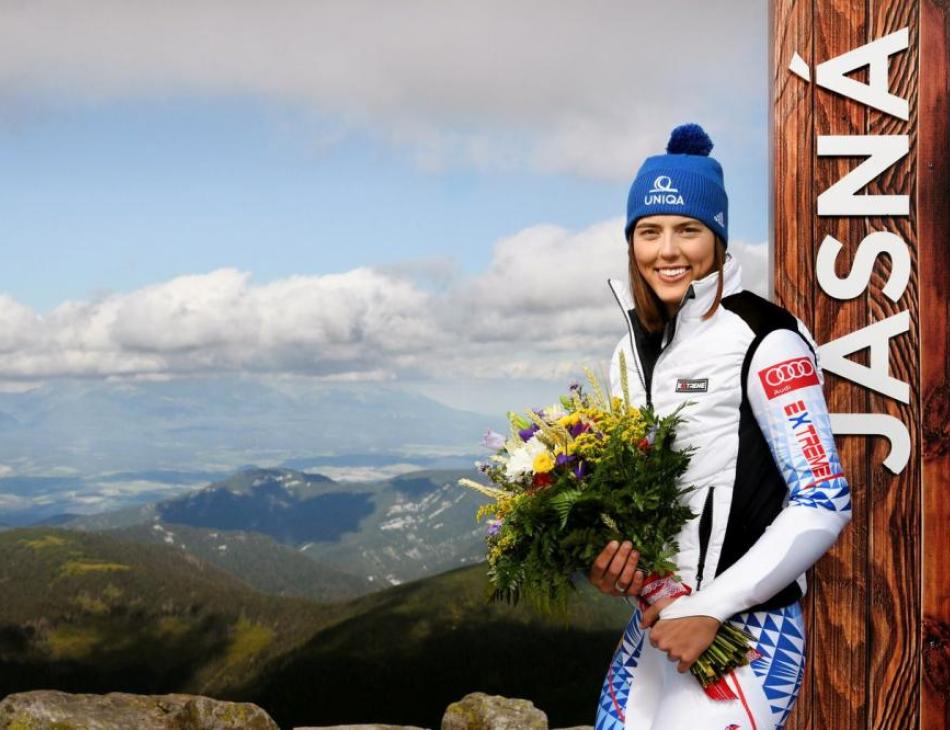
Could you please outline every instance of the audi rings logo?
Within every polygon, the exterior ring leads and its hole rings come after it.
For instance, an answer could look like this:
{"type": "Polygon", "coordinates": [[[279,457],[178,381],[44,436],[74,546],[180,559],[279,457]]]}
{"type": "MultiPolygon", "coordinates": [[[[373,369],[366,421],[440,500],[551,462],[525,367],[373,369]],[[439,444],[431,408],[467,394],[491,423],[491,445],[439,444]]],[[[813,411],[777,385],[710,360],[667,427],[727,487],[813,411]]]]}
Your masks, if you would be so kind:
{"type": "Polygon", "coordinates": [[[792,380],[814,374],[815,370],[810,360],[806,358],[800,358],[802,359],[789,361],[777,366],[772,367],[765,371],[765,380],[768,385],[775,387],[792,380]]]}
{"type": "Polygon", "coordinates": [[[816,369],[810,358],[806,357],[800,357],[779,363],[759,371],[758,375],[768,398],[771,399],[806,386],[819,385],[816,369]]]}

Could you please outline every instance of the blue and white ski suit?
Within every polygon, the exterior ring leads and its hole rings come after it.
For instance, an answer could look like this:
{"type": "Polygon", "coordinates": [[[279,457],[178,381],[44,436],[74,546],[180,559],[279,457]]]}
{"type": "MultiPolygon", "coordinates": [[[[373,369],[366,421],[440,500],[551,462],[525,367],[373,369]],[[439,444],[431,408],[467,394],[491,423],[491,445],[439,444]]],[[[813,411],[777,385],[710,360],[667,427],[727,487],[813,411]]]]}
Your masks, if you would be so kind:
{"type": "Polygon", "coordinates": [[[652,335],[639,326],[628,291],[621,282],[609,281],[627,323],[627,332],[615,348],[610,371],[611,392],[620,396],[620,352],[624,353],[631,399],[635,403],[650,402],[661,416],[689,400],[675,446],[696,449],[682,481],[695,488],[686,498],[696,516],[678,535],[677,573],[693,592],[662,609],[661,619],[702,615],[737,624],[755,637],[759,659],[733,672],[726,681],[740,700],[724,701],[708,699],[693,676],[676,672],[676,663],[650,645],[647,631],[639,630],[640,611],[635,609],[608,669],[596,716],[595,730],[707,730],[769,730],[782,727],[797,697],[804,669],[804,628],[799,600],[806,590],[804,572],[828,550],[851,517],[850,494],[833,439],[814,342],[803,324],[784,309],[742,289],[739,264],[727,253],[721,304],[709,320],[702,319],[715,297],[718,271],[692,283],[681,307],[663,333],[652,335]]]}

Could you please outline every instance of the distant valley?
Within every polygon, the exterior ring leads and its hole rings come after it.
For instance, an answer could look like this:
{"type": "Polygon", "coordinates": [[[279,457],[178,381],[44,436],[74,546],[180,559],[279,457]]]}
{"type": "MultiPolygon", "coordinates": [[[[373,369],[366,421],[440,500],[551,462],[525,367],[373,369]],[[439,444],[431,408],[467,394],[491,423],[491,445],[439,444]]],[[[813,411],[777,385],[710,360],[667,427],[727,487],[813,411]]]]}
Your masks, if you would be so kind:
{"type": "Polygon", "coordinates": [[[117,531],[129,539],[180,546],[247,580],[250,585],[267,586],[270,592],[331,600],[341,599],[481,561],[484,556],[484,525],[475,524],[475,511],[485,499],[457,485],[458,478],[478,476],[474,469],[418,471],[376,482],[335,482],[323,476],[286,469],[246,469],[222,480],[167,500],[103,514],[55,519],[58,526],[89,531],[117,531]],[[293,585],[310,585],[316,580],[320,585],[337,587],[329,593],[295,589],[293,585]],[[304,571],[303,556],[323,569],[325,580],[304,571]],[[281,569],[254,570],[254,566],[281,563],[281,569]],[[261,572],[271,582],[262,584],[256,573],[261,572]],[[286,579],[278,582],[277,575],[286,573],[286,579]]]}
{"type": "Polygon", "coordinates": [[[92,381],[52,381],[23,392],[0,392],[0,523],[24,525],[63,514],[90,514],[152,503],[185,493],[253,465],[291,468],[298,471],[322,471],[338,481],[379,479],[418,469],[466,468],[483,453],[478,443],[486,426],[502,427],[503,413],[494,419],[449,407],[428,398],[380,385],[354,387],[233,377],[124,382],[92,381]]]}
{"type": "Polygon", "coordinates": [[[116,533],[101,534],[56,528],[9,529],[0,534],[0,695],[39,686],[75,691],[187,692],[258,702],[283,726],[376,722],[391,722],[436,727],[445,705],[473,690],[527,697],[548,713],[554,726],[591,723],[603,673],[630,608],[583,586],[564,620],[541,617],[524,608],[488,603],[484,565],[474,565],[334,604],[264,594],[175,544],[130,541],[116,533]]]}
{"type": "Polygon", "coordinates": [[[604,670],[630,608],[582,586],[566,620],[538,616],[523,608],[487,603],[484,530],[473,518],[485,498],[457,485],[459,477],[478,477],[472,462],[487,455],[478,445],[487,419],[385,389],[356,393],[340,388],[298,393],[259,383],[176,383],[60,384],[26,394],[0,394],[0,651],[0,695],[40,686],[78,692],[188,692],[260,703],[282,726],[390,722],[436,727],[445,705],[475,690],[527,697],[548,713],[554,725],[590,724],[604,670]]]}

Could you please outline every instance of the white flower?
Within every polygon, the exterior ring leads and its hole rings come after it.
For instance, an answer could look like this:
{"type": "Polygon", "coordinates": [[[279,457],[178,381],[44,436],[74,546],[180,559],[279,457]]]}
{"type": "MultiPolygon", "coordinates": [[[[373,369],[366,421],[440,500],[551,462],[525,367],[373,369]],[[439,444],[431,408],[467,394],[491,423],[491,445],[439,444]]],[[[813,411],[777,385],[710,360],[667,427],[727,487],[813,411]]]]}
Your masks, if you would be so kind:
{"type": "Polygon", "coordinates": [[[550,422],[554,421],[568,414],[567,413],[560,404],[553,404],[544,409],[543,410],[543,417],[545,421],[550,422]]]}
{"type": "Polygon", "coordinates": [[[510,456],[506,466],[506,477],[510,480],[518,480],[522,475],[533,473],[533,464],[534,460],[537,455],[546,451],[547,447],[534,435],[530,440],[526,442],[512,454],[510,456]]]}

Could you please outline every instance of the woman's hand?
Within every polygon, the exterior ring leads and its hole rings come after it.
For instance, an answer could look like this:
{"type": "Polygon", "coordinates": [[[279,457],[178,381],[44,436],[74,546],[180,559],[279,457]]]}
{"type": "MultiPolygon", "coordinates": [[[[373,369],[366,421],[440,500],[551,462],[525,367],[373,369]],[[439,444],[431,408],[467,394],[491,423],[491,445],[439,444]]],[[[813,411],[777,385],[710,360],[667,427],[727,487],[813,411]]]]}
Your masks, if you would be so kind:
{"type": "Polygon", "coordinates": [[[641,621],[641,628],[650,628],[650,642],[657,649],[668,654],[669,661],[678,661],[677,670],[683,674],[712,643],[720,626],[720,622],[716,619],[708,616],[693,616],[664,620],[658,618],[660,611],[675,600],[675,598],[660,600],[645,611],[641,621]]]}
{"type": "Polygon", "coordinates": [[[637,569],[639,553],[633,549],[632,543],[625,541],[621,544],[614,540],[605,547],[595,560],[589,575],[589,581],[603,593],[614,596],[635,596],[639,594],[643,584],[644,572],[637,569]]]}

